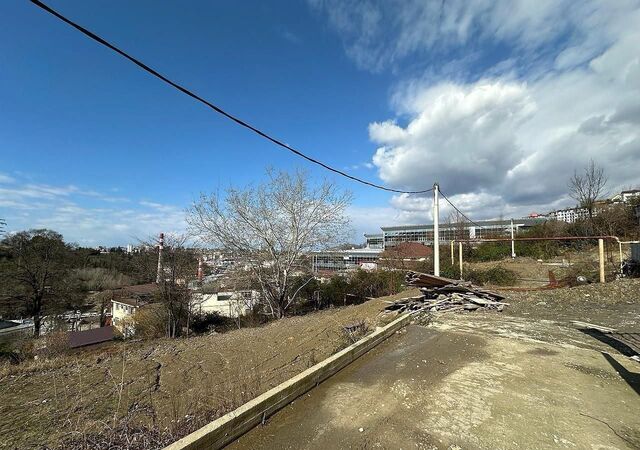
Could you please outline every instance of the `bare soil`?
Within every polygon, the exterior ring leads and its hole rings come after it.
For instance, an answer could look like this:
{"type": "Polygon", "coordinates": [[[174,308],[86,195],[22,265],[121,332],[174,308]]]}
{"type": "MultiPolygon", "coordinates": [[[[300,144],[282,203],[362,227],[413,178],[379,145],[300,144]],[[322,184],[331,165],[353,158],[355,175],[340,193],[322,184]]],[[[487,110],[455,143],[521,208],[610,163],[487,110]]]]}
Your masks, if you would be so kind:
{"type": "Polygon", "coordinates": [[[598,283],[559,289],[522,292],[494,289],[508,297],[509,307],[503,312],[508,315],[538,319],[544,319],[568,322],[575,320],[592,323],[625,331],[630,330],[640,331],[640,279],[622,279],[602,284],[598,283]]]}

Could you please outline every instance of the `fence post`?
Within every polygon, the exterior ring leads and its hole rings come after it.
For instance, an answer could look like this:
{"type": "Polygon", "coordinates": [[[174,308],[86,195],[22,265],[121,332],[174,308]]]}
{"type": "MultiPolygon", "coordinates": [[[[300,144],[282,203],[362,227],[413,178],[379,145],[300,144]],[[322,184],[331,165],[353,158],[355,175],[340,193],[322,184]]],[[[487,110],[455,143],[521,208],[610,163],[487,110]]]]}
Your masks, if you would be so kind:
{"type": "Polygon", "coordinates": [[[459,263],[460,275],[460,279],[464,279],[461,277],[463,277],[462,272],[463,274],[463,263],[462,246],[462,242],[459,242],[459,263]]]}
{"type": "Polygon", "coordinates": [[[451,240],[450,245],[451,261],[451,263],[452,267],[455,263],[454,254],[454,240],[451,240]]]}
{"type": "Polygon", "coordinates": [[[599,240],[598,238],[599,254],[599,267],[600,283],[605,283],[605,274],[604,253],[604,241],[601,237],[599,240]]]}

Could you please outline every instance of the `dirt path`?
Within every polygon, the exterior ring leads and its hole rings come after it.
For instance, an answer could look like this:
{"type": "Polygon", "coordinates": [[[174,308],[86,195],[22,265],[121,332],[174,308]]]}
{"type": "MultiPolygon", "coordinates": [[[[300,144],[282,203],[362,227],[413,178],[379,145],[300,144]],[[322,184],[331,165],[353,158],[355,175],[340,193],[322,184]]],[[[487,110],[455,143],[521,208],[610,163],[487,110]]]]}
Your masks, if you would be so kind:
{"type": "Polygon", "coordinates": [[[547,321],[534,321],[488,314],[443,317],[428,327],[410,326],[402,333],[384,343],[276,415],[264,426],[254,429],[229,447],[234,450],[278,448],[301,449],[350,448],[492,449],[529,448],[631,449],[640,447],[640,397],[630,383],[638,383],[639,364],[619,355],[601,353],[606,347],[577,330],[547,321]],[[625,374],[627,381],[617,373],[625,374]]]}

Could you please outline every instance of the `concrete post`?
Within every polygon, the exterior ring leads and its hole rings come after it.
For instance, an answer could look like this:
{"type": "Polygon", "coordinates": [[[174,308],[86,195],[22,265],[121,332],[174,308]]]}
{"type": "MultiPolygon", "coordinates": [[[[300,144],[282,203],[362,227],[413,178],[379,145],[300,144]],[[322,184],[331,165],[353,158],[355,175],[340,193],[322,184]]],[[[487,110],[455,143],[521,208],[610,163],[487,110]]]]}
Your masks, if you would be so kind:
{"type": "Polygon", "coordinates": [[[516,257],[515,250],[514,233],[514,229],[513,220],[512,218],[510,222],[511,228],[511,257],[514,258],[516,257]]]}
{"type": "Polygon", "coordinates": [[[450,243],[450,249],[451,259],[451,263],[452,267],[455,263],[454,254],[454,241],[453,239],[450,243]]]}
{"type": "Polygon", "coordinates": [[[599,254],[599,265],[600,283],[605,283],[605,266],[604,261],[605,263],[604,256],[604,241],[601,237],[599,240],[598,238],[599,254]]]}
{"type": "Polygon", "coordinates": [[[433,251],[434,261],[434,276],[440,276],[439,257],[439,207],[438,190],[439,188],[438,183],[434,183],[433,188],[434,193],[433,216],[434,247],[434,253],[433,251]]]}
{"type": "Polygon", "coordinates": [[[463,279],[463,274],[462,276],[463,270],[463,256],[462,249],[463,251],[462,244],[463,246],[462,242],[459,242],[459,263],[460,279],[463,279]]]}

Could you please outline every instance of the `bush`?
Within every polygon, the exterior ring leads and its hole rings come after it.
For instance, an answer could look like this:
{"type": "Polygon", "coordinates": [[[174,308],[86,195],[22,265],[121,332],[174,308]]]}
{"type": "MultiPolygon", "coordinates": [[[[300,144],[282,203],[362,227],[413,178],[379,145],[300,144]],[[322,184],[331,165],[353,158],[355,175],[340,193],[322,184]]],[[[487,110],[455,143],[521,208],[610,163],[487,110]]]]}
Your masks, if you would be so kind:
{"type": "Polygon", "coordinates": [[[496,266],[486,270],[470,270],[465,275],[465,279],[474,283],[482,285],[487,284],[491,284],[501,286],[507,286],[514,285],[517,280],[517,273],[501,266],[496,266]]]}
{"type": "MultiPolygon", "coordinates": [[[[459,279],[460,277],[459,265],[457,264],[452,265],[449,258],[441,258],[440,269],[440,276],[443,277],[453,279],[459,279]]],[[[430,261],[424,261],[416,265],[416,271],[421,273],[432,274],[433,272],[433,263],[430,261]]]]}
{"type": "Polygon", "coordinates": [[[42,352],[45,356],[50,357],[54,357],[66,353],[70,349],[69,338],[68,332],[64,331],[55,331],[45,335],[43,339],[45,344],[42,352]]]}
{"type": "Polygon", "coordinates": [[[219,331],[222,329],[226,329],[233,325],[233,319],[221,316],[218,312],[205,312],[191,318],[190,327],[193,332],[198,333],[204,333],[212,331],[219,331]]]}
{"type": "Polygon", "coordinates": [[[476,247],[466,251],[464,256],[466,261],[497,261],[511,256],[510,242],[486,242],[480,244],[476,247]]]}
{"type": "Polygon", "coordinates": [[[131,324],[126,323],[130,318],[123,319],[125,320],[124,328],[130,326],[135,332],[135,336],[145,339],[152,339],[167,336],[168,312],[164,305],[160,304],[150,304],[138,309],[132,317],[131,324]]]}
{"type": "Polygon", "coordinates": [[[34,337],[22,335],[9,339],[0,341],[0,361],[6,360],[13,364],[17,364],[28,359],[32,359],[35,355],[36,351],[35,341],[34,337]]]}
{"type": "MultiPolygon", "coordinates": [[[[361,303],[370,297],[378,297],[395,294],[401,291],[405,275],[405,271],[379,270],[370,272],[362,270],[358,270],[345,276],[335,275],[328,282],[320,284],[316,279],[311,281],[301,289],[298,295],[298,300],[290,312],[299,315],[315,310],[335,306],[335,307],[361,303]]],[[[297,286],[295,281],[292,286],[297,286]]]]}

